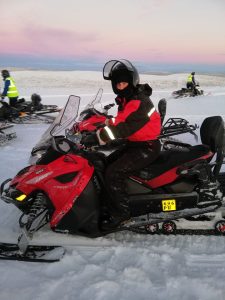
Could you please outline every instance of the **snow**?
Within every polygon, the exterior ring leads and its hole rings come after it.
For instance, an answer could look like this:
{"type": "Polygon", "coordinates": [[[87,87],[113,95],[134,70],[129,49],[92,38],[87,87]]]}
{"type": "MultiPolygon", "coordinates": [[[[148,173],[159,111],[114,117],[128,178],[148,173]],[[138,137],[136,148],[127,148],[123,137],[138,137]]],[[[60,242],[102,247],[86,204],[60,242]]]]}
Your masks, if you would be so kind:
{"type": "MultiPolygon", "coordinates": [[[[0,261],[1,274],[0,287],[0,300],[17,299],[27,300],[34,299],[51,300],[84,300],[91,299],[100,300],[104,299],[111,300],[117,299],[128,300],[162,299],[201,300],[224,299],[225,287],[224,283],[225,261],[225,241],[223,236],[171,236],[143,235],[126,232],[118,233],[95,239],[52,233],[47,227],[36,233],[33,242],[46,244],[50,242],[54,244],[65,245],[67,253],[60,262],[49,264],[18,262],[14,261],[0,261]]],[[[82,97],[81,106],[83,108],[92,96],[97,92],[98,88],[103,87],[104,91],[103,100],[107,103],[113,102],[114,96],[111,91],[110,83],[103,80],[100,72],[78,72],[26,71],[15,71],[13,75],[20,90],[20,94],[28,100],[30,95],[35,92],[40,94],[44,104],[56,104],[63,106],[71,93],[82,97]]],[[[225,120],[225,84],[224,77],[202,75],[196,76],[207,96],[201,96],[193,98],[171,99],[171,92],[184,86],[187,74],[157,75],[146,75],[141,75],[142,82],[148,82],[153,88],[152,99],[156,106],[162,97],[166,98],[168,102],[167,116],[176,116],[185,117],[191,123],[200,124],[205,117],[213,115],[221,115],[225,120]]],[[[18,138],[0,148],[1,158],[0,182],[12,177],[21,169],[27,165],[31,150],[48,126],[47,124],[36,124],[32,125],[14,125],[18,138]]],[[[18,209],[1,201],[0,206],[0,241],[9,242],[16,242],[19,233],[18,220],[20,213],[18,209]]],[[[200,144],[190,134],[178,137],[186,141],[200,144]]]]}

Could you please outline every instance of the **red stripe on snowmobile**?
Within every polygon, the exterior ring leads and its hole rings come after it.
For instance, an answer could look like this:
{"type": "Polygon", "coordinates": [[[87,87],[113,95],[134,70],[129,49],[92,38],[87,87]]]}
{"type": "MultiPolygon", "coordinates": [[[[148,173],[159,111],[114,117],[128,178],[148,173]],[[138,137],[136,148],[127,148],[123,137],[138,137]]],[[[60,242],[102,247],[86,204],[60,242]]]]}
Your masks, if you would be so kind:
{"type": "Polygon", "coordinates": [[[156,188],[166,184],[168,184],[176,180],[179,175],[177,174],[177,170],[179,167],[180,166],[173,168],[157,177],[145,182],[148,185],[152,188],[156,188]]]}
{"type": "MultiPolygon", "coordinates": [[[[144,180],[138,177],[131,176],[133,177],[133,178],[138,180],[139,181],[144,183],[144,184],[149,186],[154,189],[167,184],[171,183],[177,179],[177,178],[181,175],[177,174],[178,167],[179,168],[183,165],[180,165],[173,168],[154,178],[149,180],[144,180]]],[[[204,159],[206,159],[215,154],[211,152],[209,152],[209,153],[203,156],[193,160],[186,162],[192,162],[204,159]]]]}

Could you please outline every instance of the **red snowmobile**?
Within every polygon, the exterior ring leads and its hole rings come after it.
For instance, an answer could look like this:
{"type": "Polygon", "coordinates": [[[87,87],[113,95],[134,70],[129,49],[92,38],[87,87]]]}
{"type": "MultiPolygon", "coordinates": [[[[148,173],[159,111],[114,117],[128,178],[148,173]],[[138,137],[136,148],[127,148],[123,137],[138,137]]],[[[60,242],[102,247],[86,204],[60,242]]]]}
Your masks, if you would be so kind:
{"type": "MultiPolygon", "coordinates": [[[[224,157],[224,138],[225,134],[224,123],[220,116],[213,116],[205,119],[201,125],[200,132],[202,144],[193,146],[184,144],[177,148],[164,150],[156,161],[131,176],[127,181],[129,196],[131,218],[113,231],[128,230],[137,232],[154,233],[187,233],[191,232],[197,233],[203,227],[206,233],[225,233],[225,208],[223,200],[225,193],[225,173],[220,173],[224,157]]],[[[98,237],[109,233],[101,229],[101,223],[105,219],[107,212],[106,200],[109,196],[105,188],[104,179],[104,172],[108,163],[113,160],[114,146],[107,148],[98,146],[91,149],[86,149],[80,144],[81,134],[76,134],[76,140],[72,141],[66,137],[57,136],[60,131],[65,128],[69,121],[65,110],[59,122],[51,131],[53,137],[51,145],[35,165],[24,167],[13,179],[9,179],[1,184],[1,199],[18,207],[22,212],[19,223],[23,233],[19,240],[20,249],[24,249],[23,259],[26,255],[29,239],[39,228],[48,223],[53,231],[92,237],[98,237]],[[99,150],[111,150],[111,154],[107,155],[99,150]]],[[[69,100],[76,102],[74,106],[79,107],[79,97],[74,97],[69,100]]],[[[124,145],[125,141],[121,141],[120,145],[115,146],[116,150],[124,145]]]]}

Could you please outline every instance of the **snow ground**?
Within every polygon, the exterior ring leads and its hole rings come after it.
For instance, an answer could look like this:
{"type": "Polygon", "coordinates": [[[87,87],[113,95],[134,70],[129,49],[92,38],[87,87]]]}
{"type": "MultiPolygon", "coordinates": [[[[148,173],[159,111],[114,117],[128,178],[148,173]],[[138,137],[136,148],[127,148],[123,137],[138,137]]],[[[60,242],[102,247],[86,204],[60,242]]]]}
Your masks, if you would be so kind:
{"type": "MultiPolygon", "coordinates": [[[[45,243],[49,242],[66,245],[67,253],[63,259],[57,263],[49,264],[0,261],[1,274],[0,287],[0,299],[5,300],[17,298],[23,300],[37,299],[49,300],[53,299],[68,300],[107,299],[138,300],[153,299],[210,300],[214,299],[223,300],[225,292],[224,280],[225,264],[225,241],[223,236],[157,236],[143,235],[126,232],[109,235],[103,238],[92,239],[53,233],[46,228],[37,233],[34,242],[45,243]]],[[[114,99],[109,83],[102,80],[101,73],[95,72],[72,72],[18,71],[13,74],[21,93],[28,101],[28,96],[35,92],[41,94],[44,104],[56,104],[63,106],[70,94],[81,95],[81,109],[97,91],[99,87],[104,87],[103,101],[109,103],[114,99]]],[[[221,115],[225,120],[225,84],[224,77],[204,76],[196,76],[204,90],[209,95],[198,97],[175,100],[171,98],[171,92],[184,86],[186,74],[175,74],[171,75],[141,75],[142,82],[148,82],[153,88],[152,99],[156,106],[163,96],[168,100],[168,109],[167,116],[176,116],[185,117],[191,123],[200,124],[205,117],[213,115],[221,115]]],[[[22,168],[27,165],[31,150],[48,126],[44,124],[34,125],[15,125],[17,139],[0,148],[1,157],[0,182],[12,177],[22,168]]],[[[5,242],[16,241],[19,231],[17,222],[20,213],[16,208],[0,201],[0,240],[5,242]]],[[[186,135],[178,137],[189,142],[197,143],[192,136],[186,135]]]]}

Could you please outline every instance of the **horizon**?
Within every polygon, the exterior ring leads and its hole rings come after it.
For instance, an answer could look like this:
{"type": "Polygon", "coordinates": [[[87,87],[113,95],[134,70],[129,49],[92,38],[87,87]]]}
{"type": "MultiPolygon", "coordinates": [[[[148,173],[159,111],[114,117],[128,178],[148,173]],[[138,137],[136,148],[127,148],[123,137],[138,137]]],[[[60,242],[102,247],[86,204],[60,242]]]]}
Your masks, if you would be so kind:
{"type": "MultiPolygon", "coordinates": [[[[43,70],[58,71],[102,71],[105,62],[96,61],[70,60],[38,58],[30,56],[31,57],[4,56],[0,56],[0,68],[3,69],[17,69],[43,70]]],[[[147,73],[163,74],[184,73],[188,73],[194,71],[199,74],[225,75],[225,64],[220,65],[216,64],[201,64],[195,63],[191,64],[179,63],[148,63],[139,61],[135,61],[131,63],[133,63],[140,73],[149,74],[147,73]]]]}

